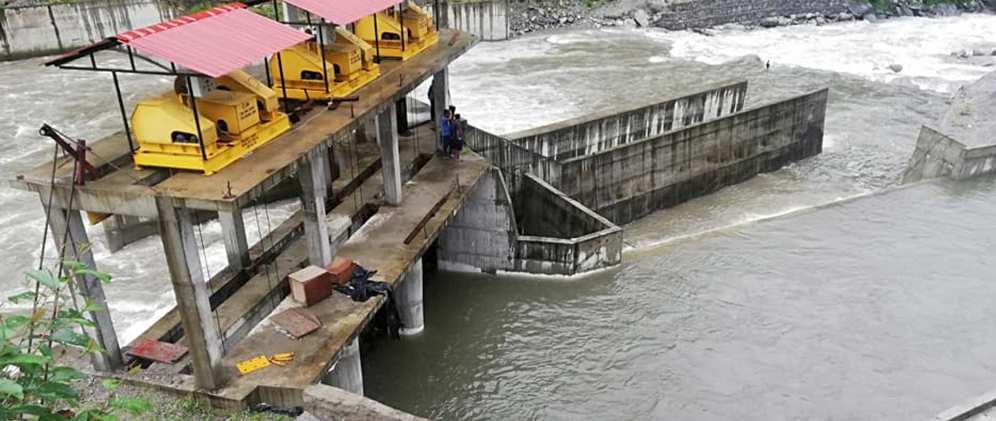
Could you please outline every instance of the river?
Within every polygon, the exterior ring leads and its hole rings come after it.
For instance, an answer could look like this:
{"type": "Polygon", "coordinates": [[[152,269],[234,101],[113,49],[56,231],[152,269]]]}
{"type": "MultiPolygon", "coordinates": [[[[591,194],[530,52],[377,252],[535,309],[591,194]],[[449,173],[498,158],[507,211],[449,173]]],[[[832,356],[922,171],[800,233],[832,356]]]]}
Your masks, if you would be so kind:
{"type": "MultiPolygon", "coordinates": [[[[940,19],[895,19],[872,25],[864,22],[751,31],[723,28],[709,37],[694,33],[620,29],[571,31],[479,45],[451,66],[452,99],[471,123],[502,134],[618,106],[640,105],[725,80],[749,79],[749,106],[828,86],[831,90],[824,154],[651,216],[626,227],[627,252],[621,268],[572,281],[434,273],[426,275],[426,334],[404,342],[378,338],[363,345],[367,394],[406,411],[443,420],[502,419],[823,419],[924,418],[996,386],[988,358],[996,349],[991,323],[996,309],[986,299],[996,286],[992,281],[996,181],[985,179],[965,183],[931,182],[898,190],[897,180],[912,150],[919,125],[940,116],[949,93],[991,69],[950,55],[952,51],[993,46],[996,16],[975,15],[940,19]],[[885,68],[895,62],[905,67],[898,75],[885,68]]],[[[0,64],[0,132],[8,134],[0,146],[0,178],[9,179],[51,153],[51,143],[34,133],[44,120],[76,136],[95,139],[121,127],[109,76],[42,68],[40,59],[0,64]]],[[[122,340],[131,339],[173,304],[159,239],[143,239],[121,254],[107,253],[100,230],[90,231],[99,264],[117,280],[106,289],[122,340]]],[[[43,221],[35,195],[0,188],[0,266],[23,269],[36,266],[43,221]]],[[[200,233],[212,259],[204,263],[215,273],[225,262],[218,223],[206,223],[200,233]]],[[[136,76],[122,80],[129,105],[149,90],[168,89],[169,81],[136,76]]],[[[253,210],[246,215],[251,237],[258,238],[256,218],[268,213],[276,223],[293,211],[293,204],[253,210]]],[[[16,276],[0,282],[5,291],[16,291],[25,281],[16,276]]]]}
{"type": "Polygon", "coordinates": [[[482,44],[451,67],[453,101],[472,123],[502,134],[623,104],[640,104],[723,80],[748,78],[749,106],[828,86],[831,90],[824,154],[648,217],[626,227],[627,254],[620,269],[566,282],[436,273],[425,282],[426,332],[414,340],[376,339],[363,347],[366,394],[390,405],[438,420],[593,420],[622,419],[729,420],[816,419],[924,419],[993,388],[996,311],[987,298],[996,291],[991,269],[996,262],[996,179],[958,183],[939,181],[898,189],[898,179],[912,151],[919,126],[940,116],[949,93],[992,69],[953,58],[950,52],[993,45],[985,38],[996,31],[996,16],[968,16],[946,19],[897,19],[873,25],[864,22],[755,31],[721,30],[709,37],[689,32],[590,30],[529,37],[501,44],[482,44]],[[895,62],[905,67],[899,75],[886,68],[895,62]]]}

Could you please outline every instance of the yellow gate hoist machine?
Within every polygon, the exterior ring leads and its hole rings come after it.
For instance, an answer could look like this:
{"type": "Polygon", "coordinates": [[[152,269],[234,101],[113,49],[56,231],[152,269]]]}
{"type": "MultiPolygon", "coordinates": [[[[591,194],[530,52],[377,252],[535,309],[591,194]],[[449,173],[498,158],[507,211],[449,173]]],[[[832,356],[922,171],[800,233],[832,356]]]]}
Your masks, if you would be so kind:
{"type": "MultiPolygon", "coordinates": [[[[374,47],[342,27],[337,27],[332,31],[328,31],[328,43],[319,43],[314,39],[281,51],[279,60],[275,55],[269,61],[269,70],[273,78],[273,90],[282,92],[286,87],[286,96],[291,99],[307,101],[312,100],[323,101],[347,97],[380,76],[380,69],[375,60],[374,47]],[[283,72],[279,71],[282,64],[283,72]],[[326,81],[325,74],[329,75],[326,81]]],[[[318,29],[323,30],[332,27],[326,26],[318,29]]]]}
{"type": "Polygon", "coordinates": [[[407,60],[422,52],[427,48],[438,43],[439,34],[434,26],[431,16],[420,7],[412,2],[403,6],[401,11],[391,8],[363,18],[355,23],[355,32],[361,39],[374,46],[377,55],[382,58],[391,58],[407,60]]]}
{"type": "Polygon", "coordinates": [[[191,100],[193,89],[187,86],[184,78],[176,78],[174,91],[140,101],[136,106],[131,117],[133,133],[138,147],[133,159],[137,167],[161,167],[194,170],[210,175],[289,130],[292,126],[288,115],[280,111],[276,93],[243,70],[236,70],[222,77],[200,81],[202,85],[209,85],[209,90],[191,100]]]}

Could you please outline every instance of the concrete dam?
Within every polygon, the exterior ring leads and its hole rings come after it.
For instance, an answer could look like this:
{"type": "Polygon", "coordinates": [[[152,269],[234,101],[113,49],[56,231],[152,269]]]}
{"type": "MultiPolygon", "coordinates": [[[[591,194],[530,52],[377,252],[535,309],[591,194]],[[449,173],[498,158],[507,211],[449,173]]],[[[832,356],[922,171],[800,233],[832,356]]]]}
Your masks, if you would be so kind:
{"type": "Polygon", "coordinates": [[[821,152],[828,91],[822,90],[775,103],[744,109],[748,82],[736,82],[631,110],[611,110],[602,115],[571,120],[501,137],[479,130],[472,131],[468,138],[468,145],[499,166],[514,187],[521,183],[525,174],[534,174],[553,187],[616,224],[626,224],[648,214],[742,181],[761,173],[777,170],[785,164],[815,155],[821,152]]]}

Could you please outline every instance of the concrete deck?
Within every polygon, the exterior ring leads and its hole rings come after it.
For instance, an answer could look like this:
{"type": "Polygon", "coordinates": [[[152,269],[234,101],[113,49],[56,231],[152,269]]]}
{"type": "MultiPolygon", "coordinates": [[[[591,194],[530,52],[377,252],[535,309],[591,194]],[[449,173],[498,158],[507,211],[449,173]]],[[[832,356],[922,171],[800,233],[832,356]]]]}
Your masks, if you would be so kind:
{"type": "MultiPolygon", "coordinates": [[[[397,287],[406,272],[419,258],[448,224],[467,198],[470,190],[489,169],[488,162],[471,153],[466,153],[460,162],[434,157],[403,189],[403,201],[399,207],[383,207],[339,249],[337,255],[351,259],[368,269],[379,272],[374,278],[397,287]],[[415,230],[421,231],[410,244],[404,244],[404,239],[415,230]],[[418,225],[428,217],[423,228],[418,225]]],[[[384,297],[376,297],[361,304],[340,293],[334,293],[331,297],[310,307],[309,311],[321,320],[323,325],[319,330],[299,340],[294,340],[277,330],[267,317],[224,358],[225,369],[233,376],[227,386],[216,393],[221,397],[241,401],[262,386],[268,390],[302,390],[319,381],[327,372],[341,350],[359,334],[384,302],[384,297]],[[240,377],[234,367],[238,362],[260,355],[294,351],[296,360],[287,367],[274,366],[240,377]]],[[[300,305],[289,298],[285,298],[273,313],[300,305]]]]}
{"type": "MultiPolygon", "coordinates": [[[[221,329],[225,336],[226,348],[246,335],[246,330],[259,322],[258,318],[272,310],[274,305],[267,305],[270,300],[279,303],[288,293],[286,276],[307,264],[307,249],[303,239],[303,214],[298,211],[250,248],[251,265],[246,274],[226,270],[211,278],[212,301],[221,329]]],[[[362,224],[366,206],[380,206],[377,196],[382,190],[382,181],[379,174],[380,164],[379,146],[371,142],[349,144],[335,150],[340,162],[356,165],[341,165],[340,179],[334,180],[332,189],[335,193],[329,204],[333,209],[326,215],[330,226],[338,227],[347,221],[362,224]]],[[[434,151],[433,132],[422,126],[413,131],[412,135],[398,138],[403,166],[416,166],[421,158],[434,151]]],[[[144,339],[157,340],[174,343],[183,343],[181,320],[176,306],[130,343],[130,347],[144,339]]],[[[179,371],[189,363],[186,358],[174,366],[173,371],[179,371]]],[[[345,227],[346,235],[353,233],[345,227]]]]}
{"type": "MultiPolygon", "coordinates": [[[[90,158],[98,164],[114,162],[108,174],[77,189],[73,208],[87,211],[149,217],[157,217],[155,197],[169,197],[182,200],[187,208],[207,210],[221,210],[247,206],[270,188],[296,173],[298,161],[308,152],[323,144],[331,145],[337,136],[343,136],[439,71],[465,52],[478,41],[473,35],[453,30],[441,30],[439,43],[407,61],[386,61],[381,64],[381,77],[357,92],[359,102],[342,104],[337,110],[317,111],[304,115],[291,131],[211,176],[198,173],[148,169],[136,170],[131,163],[125,138],[119,133],[90,144],[93,151],[90,158]]],[[[19,176],[9,184],[15,188],[39,192],[48,192],[52,163],[47,162],[19,176]]],[[[69,203],[72,163],[64,159],[59,162],[55,195],[57,202],[69,203]]]]}

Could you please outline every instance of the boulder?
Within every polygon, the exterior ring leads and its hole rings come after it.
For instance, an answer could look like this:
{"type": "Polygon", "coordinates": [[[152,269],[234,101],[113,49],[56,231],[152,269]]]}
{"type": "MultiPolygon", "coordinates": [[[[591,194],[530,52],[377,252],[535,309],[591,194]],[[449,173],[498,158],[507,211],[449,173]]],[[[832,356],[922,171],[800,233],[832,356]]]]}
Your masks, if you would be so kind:
{"type": "Polygon", "coordinates": [[[929,8],[929,12],[934,16],[955,16],[960,14],[960,11],[957,6],[952,4],[944,3],[934,5],[929,8]]]}
{"type": "Polygon", "coordinates": [[[871,5],[866,2],[851,2],[848,6],[848,10],[850,14],[858,18],[864,17],[869,14],[873,14],[874,10],[871,5]]]}
{"type": "Polygon", "coordinates": [[[903,70],[903,66],[899,64],[893,64],[887,66],[887,68],[895,73],[899,73],[903,70]]]}
{"type": "Polygon", "coordinates": [[[879,19],[875,13],[869,13],[863,16],[862,15],[862,19],[869,22],[875,22],[879,19]]]}
{"type": "Polygon", "coordinates": [[[638,27],[642,27],[644,28],[649,26],[650,22],[650,17],[646,10],[642,9],[638,9],[633,12],[633,19],[638,27]]]}
{"type": "Polygon", "coordinates": [[[763,19],[759,23],[759,25],[766,28],[770,28],[777,27],[781,25],[781,21],[779,17],[768,17],[763,19]]]}

